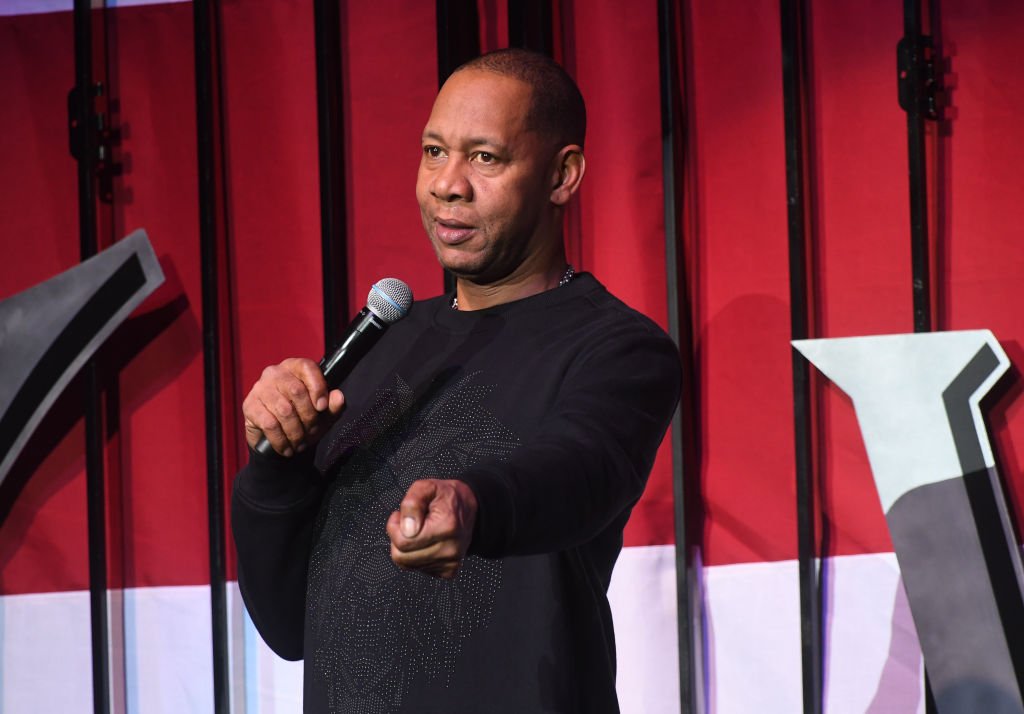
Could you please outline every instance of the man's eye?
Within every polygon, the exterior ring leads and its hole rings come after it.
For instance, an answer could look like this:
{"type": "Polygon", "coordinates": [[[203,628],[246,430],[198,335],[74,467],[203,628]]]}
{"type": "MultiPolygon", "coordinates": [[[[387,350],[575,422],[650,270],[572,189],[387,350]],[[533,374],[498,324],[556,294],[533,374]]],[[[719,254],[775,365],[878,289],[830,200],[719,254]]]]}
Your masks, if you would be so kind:
{"type": "Polygon", "coordinates": [[[429,145],[431,146],[425,146],[423,150],[425,155],[431,158],[438,158],[442,156],[443,152],[441,148],[437,146],[429,145]]]}
{"type": "Polygon", "coordinates": [[[477,159],[480,163],[487,164],[492,164],[497,162],[497,159],[494,155],[487,152],[479,152],[477,155],[477,159]]]}

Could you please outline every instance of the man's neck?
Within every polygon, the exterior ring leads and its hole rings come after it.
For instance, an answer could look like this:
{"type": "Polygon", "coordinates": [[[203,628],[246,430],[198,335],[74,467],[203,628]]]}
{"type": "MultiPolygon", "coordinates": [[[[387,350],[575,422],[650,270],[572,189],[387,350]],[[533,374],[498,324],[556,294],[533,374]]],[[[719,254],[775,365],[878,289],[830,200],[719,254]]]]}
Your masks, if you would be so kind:
{"type": "Polygon", "coordinates": [[[542,266],[531,269],[518,270],[501,280],[491,284],[478,284],[462,278],[457,278],[456,291],[458,309],[465,311],[486,309],[497,305],[522,299],[557,287],[566,270],[566,261],[563,253],[559,252],[557,256],[548,261],[542,266]]]}

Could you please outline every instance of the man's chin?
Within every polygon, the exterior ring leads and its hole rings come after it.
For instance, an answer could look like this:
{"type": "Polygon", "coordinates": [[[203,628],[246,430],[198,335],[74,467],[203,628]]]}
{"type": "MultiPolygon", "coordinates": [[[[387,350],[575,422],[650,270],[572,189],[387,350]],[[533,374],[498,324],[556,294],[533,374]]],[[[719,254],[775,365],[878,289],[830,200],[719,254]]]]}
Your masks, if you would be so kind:
{"type": "Polygon", "coordinates": [[[441,266],[457,279],[471,282],[479,284],[483,284],[487,282],[486,277],[486,273],[482,271],[458,265],[447,264],[442,261],[441,266]]]}
{"type": "Polygon", "coordinates": [[[487,261],[478,256],[471,256],[459,251],[443,250],[436,250],[438,261],[442,267],[457,278],[475,282],[479,282],[479,278],[486,273],[487,261]]]}
{"type": "Polygon", "coordinates": [[[458,279],[481,285],[488,285],[496,283],[510,275],[522,261],[510,261],[506,255],[484,252],[470,252],[463,250],[456,250],[435,244],[435,252],[441,266],[458,279]]]}

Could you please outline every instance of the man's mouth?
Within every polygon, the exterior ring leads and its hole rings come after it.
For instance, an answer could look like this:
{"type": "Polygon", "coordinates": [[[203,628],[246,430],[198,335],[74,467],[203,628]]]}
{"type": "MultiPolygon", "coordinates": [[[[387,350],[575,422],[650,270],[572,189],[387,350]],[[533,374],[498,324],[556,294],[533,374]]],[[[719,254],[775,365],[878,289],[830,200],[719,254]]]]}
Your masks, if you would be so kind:
{"type": "Polygon", "coordinates": [[[446,244],[451,245],[460,243],[468,239],[475,229],[474,226],[452,218],[441,218],[439,217],[434,219],[435,227],[435,234],[439,240],[446,244]]]}

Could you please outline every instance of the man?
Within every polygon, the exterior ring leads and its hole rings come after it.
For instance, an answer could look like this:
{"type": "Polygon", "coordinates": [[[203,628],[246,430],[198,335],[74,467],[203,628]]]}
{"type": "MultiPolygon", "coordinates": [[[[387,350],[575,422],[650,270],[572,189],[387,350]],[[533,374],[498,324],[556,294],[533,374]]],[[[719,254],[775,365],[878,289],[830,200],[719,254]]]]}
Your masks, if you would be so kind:
{"type": "Polygon", "coordinates": [[[616,712],[614,639],[606,592],[631,508],[641,494],[655,454],[679,396],[678,354],[661,329],[614,298],[591,275],[577,274],[564,261],[562,212],[584,178],[585,109],[579,91],[563,69],[541,55],[509,49],[478,58],[458,69],[442,87],[424,131],[417,191],[424,226],[442,265],[457,277],[456,294],[420,302],[386,333],[339,390],[329,392],[314,362],[295,358],[267,368],[242,405],[250,447],[264,434],[280,457],[253,455],[236,482],[232,511],[242,593],[256,626],[272,649],[288,659],[304,658],[306,712],[585,713],[616,712]]]}

